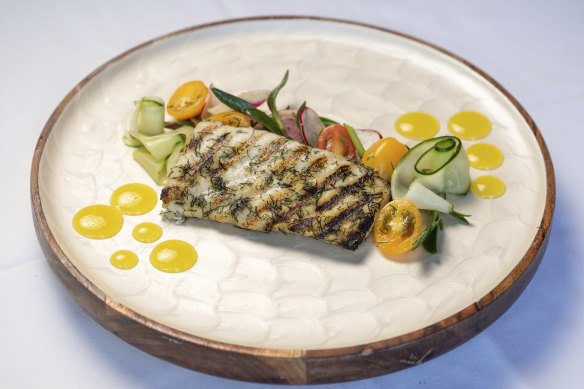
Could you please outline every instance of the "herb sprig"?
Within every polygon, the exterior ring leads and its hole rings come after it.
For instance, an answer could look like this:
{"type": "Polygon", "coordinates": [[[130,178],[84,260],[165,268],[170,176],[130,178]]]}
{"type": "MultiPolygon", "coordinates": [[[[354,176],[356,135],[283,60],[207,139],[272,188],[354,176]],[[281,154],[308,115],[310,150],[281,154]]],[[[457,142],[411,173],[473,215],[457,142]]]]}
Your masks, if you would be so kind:
{"type": "MultiPolygon", "coordinates": [[[[426,251],[433,254],[437,252],[437,242],[438,230],[442,231],[444,228],[444,224],[442,216],[443,214],[437,211],[430,211],[430,220],[428,224],[414,243],[413,250],[422,244],[426,251]]],[[[470,224],[467,219],[470,215],[463,214],[453,210],[448,213],[451,217],[452,216],[467,225],[470,224]]]]}

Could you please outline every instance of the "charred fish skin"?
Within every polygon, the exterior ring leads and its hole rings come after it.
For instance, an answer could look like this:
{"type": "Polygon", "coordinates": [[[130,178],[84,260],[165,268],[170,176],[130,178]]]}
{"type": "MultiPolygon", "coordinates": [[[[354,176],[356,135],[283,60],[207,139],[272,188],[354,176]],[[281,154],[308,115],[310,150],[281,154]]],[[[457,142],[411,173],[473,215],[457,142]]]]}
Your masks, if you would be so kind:
{"type": "Polygon", "coordinates": [[[369,233],[376,214],[389,200],[389,185],[369,168],[328,151],[317,149],[266,131],[249,128],[230,127],[213,122],[201,122],[189,136],[178,160],[171,170],[167,186],[163,188],[161,195],[165,217],[179,221],[189,217],[194,217],[232,224],[245,229],[267,232],[277,231],[289,234],[301,235],[323,240],[352,251],[357,249],[369,233]]]}

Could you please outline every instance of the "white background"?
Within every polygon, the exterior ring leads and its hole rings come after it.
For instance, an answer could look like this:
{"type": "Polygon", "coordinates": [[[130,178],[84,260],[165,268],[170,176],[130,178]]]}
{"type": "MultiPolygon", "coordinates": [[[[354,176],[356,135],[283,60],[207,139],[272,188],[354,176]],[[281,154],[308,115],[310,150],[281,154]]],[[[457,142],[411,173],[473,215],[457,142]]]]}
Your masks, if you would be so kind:
{"type": "Polygon", "coordinates": [[[565,388],[580,387],[584,362],[584,244],[581,237],[584,226],[583,184],[580,168],[584,139],[584,2],[574,1],[382,1],[328,0],[260,1],[173,1],[139,2],[102,0],[93,2],[1,2],[0,7],[0,155],[3,220],[0,237],[0,386],[6,388],[177,388],[251,388],[259,385],[208,376],[172,365],[132,347],[99,326],[78,307],[48,267],[36,238],[31,215],[29,181],[33,150],[43,126],[63,97],[85,76],[110,58],[144,41],[192,25],[236,17],[280,14],[313,15],[355,20],[411,34],[458,54],[491,75],[519,100],[537,123],[550,149],[556,172],[557,198],[553,229],[546,255],[532,282],[511,309],[484,332],[447,354],[413,368],[385,376],[350,383],[319,386],[323,388],[565,388]]]}

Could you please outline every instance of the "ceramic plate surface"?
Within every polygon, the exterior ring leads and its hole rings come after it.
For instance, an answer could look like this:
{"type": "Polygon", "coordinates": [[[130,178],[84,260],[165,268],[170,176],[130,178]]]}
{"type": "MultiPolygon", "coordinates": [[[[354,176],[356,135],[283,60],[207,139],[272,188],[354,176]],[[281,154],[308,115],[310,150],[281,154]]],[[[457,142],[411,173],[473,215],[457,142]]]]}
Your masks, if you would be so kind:
{"type": "MultiPolygon", "coordinates": [[[[507,277],[526,255],[541,225],[546,205],[546,164],[532,126],[515,103],[490,80],[464,62],[436,48],[392,32],[337,21],[296,18],[272,19],[268,18],[215,24],[169,35],[131,50],[97,70],[68,98],[53,125],[40,159],[38,187],[45,219],[56,242],[77,270],[111,299],[149,319],[182,332],[218,342],[271,349],[329,349],[369,343],[403,335],[427,327],[453,315],[480,300],[507,277]],[[179,85],[195,78],[233,93],[254,89],[272,89],[289,69],[289,81],[279,95],[279,107],[298,107],[304,100],[322,116],[337,118],[358,128],[374,128],[411,146],[417,143],[397,135],[393,124],[400,115],[417,110],[433,114],[441,123],[440,135],[448,135],[446,123],[451,116],[462,111],[480,111],[493,122],[493,130],[481,141],[497,145],[506,156],[503,165],[490,172],[505,181],[508,191],[496,200],[482,200],[471,194],[452,198],[458,210],[472,215],[470,227],[449,221],[439,241],[439,254],[431,255],[419,250],[404,261],[390,260],[379,254],[370,236],[354,254],[309,238],[251,232],[209,221],[191,220],[181,226],[161,219],[160,206],[144,216],[126,216],[122,231],[112,239],[90,240],[78,235],[72,227],[72,218],[79,209],[92,204],[107,204],[114,189],[128,182],[142,182],[160,190],[135,161],[121,139],[134,109],[134,100],[154,94],[167,100],[179,85]],[[151,266],[147,257],[155,244],[142,244],[132,238],[132,227],[147,220],[163,226],[163,239],[181,239],[193,243],[200,257],[193,269],[179,274],[164,274],[151,266]],[[141,262],[131,270],[118,270],[109,263],[110,254],[122,247],[137,252],[141,262]]],[[[471,169],[472,178],[486,173],[471,169]]],[[[478,142],[463,142],[465,147],[478,142]]]]}

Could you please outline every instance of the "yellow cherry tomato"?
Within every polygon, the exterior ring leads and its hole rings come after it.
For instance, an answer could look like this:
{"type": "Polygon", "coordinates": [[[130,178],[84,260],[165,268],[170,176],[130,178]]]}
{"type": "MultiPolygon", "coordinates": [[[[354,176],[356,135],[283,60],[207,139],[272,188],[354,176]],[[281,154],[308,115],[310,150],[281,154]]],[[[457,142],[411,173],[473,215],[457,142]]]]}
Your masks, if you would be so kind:
{"type": "Polygon", "coordinates": [[[393,173],[394,168],[403,156],[408,150],[404,144],[392,137],[387,137],[381,139],[368,148],[364,153],[361,160],[363,164],[375,170],[384,179],[389,182],[393,173]]]}
{"type": "Polygon", "coordinates": [[[202,111],[205,104],[208,93],[208,89],[202,81],[190,81],[180,86],[172,95],[167,104],[167,113],[177,120],[186,120],[199,115],[202,111]]]}
{"type": "Polygon", "coordinates": [[[423,222],[421,214],[419,210],[411,201],[404,199],[398,199],[386,204],[376,216],[373,229],[375,241],[377,246],[383,253],[391,255],[398,255],[403,254],[413,249],[416,241],[420,236],[422,232],[423,222]]]}
{"type": "Polygon", "coordinates": [[[238,112],[233,111],[231,112],[226,112],[220,113],[210,116],[207,120],[220,122],[223,124],[235,127],[251,127],[251,125],[248,116],[238,112]]]}

